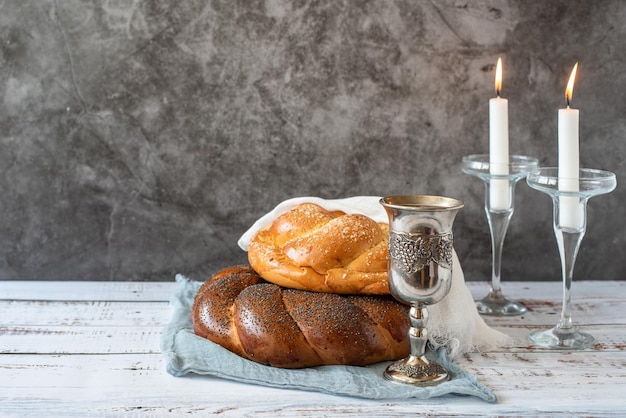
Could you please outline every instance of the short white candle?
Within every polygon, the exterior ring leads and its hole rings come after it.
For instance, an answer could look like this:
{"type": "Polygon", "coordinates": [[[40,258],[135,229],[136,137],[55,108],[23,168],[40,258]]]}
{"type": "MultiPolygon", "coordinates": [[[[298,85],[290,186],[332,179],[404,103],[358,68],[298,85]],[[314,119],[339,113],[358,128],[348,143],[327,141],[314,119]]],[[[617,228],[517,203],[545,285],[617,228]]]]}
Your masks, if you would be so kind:
{"type": "MultiPolygon", "coordinates": [[[[500,57],[497,61],[495,82],[496,92],[496,97],[489,100],[489,148],[490,174],[495,175],[509,175],[509,141],[508,118],[508,100],[500,97],[500,93],[502,85],[502,61],[500,57]]],[[[511,207],[509,184],[508,178],[503,179],[492,179],[490,182],[490,192],[489,205],[492,210],[505,210],[511,207]]]]}
{"type": "MultiPolygon", "coordinates": [[[[577,62],[573,68],[566,89],[566,96],[567,108],[558,110],[558,174],[559,178],[558,187],[560,191],[579,191],[579,110],[570,108],[570,104],[573,94],[573,87],[578,64],[577,62]]],[[[579,204],[579,198],[576,196],[561,196],[559,200],[559,221],[560,227],[578,229],[582,227],[583,220],[582,209],[579,204]]]]}

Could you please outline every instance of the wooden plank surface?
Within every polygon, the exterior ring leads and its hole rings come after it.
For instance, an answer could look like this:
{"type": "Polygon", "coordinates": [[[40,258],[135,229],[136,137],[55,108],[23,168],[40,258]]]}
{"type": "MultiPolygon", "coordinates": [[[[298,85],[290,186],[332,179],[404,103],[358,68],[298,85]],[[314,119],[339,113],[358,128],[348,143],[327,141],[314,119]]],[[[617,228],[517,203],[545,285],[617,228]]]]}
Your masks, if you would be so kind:
{"type": "Polygon", "coordinates": [[[531,353],[521,356],[514,354],[471,354],[460,360],[459,365],[474,374],[498,395],[499,403],[492,405],[470,397],[448,396],[426,400],[388,401],[371,401],[299,391],[253,386],[205,376],[175,378],[165,374],[160,354],[100,356],[78,355],[50,356],[0,355],[0,372],[3,377],[0,387],[0,412],[22,413],[31,409],[33,400],[46,405],[47,410],[56,414],[117,412],[139,410],[145,413],[189,412],[216,413],[225,416],[257,415],[292,416],[306,416],[313,415],[336,416],[345,414],[387,416],[428,411],[432,413],[465,416],[511,415],[536,416],[538,412],[554,415],[569,416],[580,413],[590,416],[611,415],[626,411],[623,395],[624,371],[626,356],[625,352],[601,353],[564,353],[556,363],[541,353],[531,353]],[[43,369],[47,379],[41,379],[43,369]]]}
{"type": "Polygon", "coordinates": [[[316,412],[321,415],[334,416],[346,414],[405,414],[428,411],[441,414],[485,416],[507,414],[534,416],[539,411],[564,416],[568,414],[594,412],[598,414],[610,414],[624,411],[623,390],[623,371],[626,355],[622,352],[605,355],[598,353],[575,353],[567,355],[556,365],[540,353],[528,354],[521,359],[513,354],[482,355],[474,354],[459,362],[460,366],[477,375],[479,380],[489,382],[489,386],[498,394],[499,403],[492,406],[474,398],[450,396],[420,401],[372,401],[292,390],[282,390],[242,384],[205,376],[175,378],[164,373],[161,355],[69,356],[28,356],[8,355],[0,357],[0,370],[4,378],[0,384],[0,411],[5,412],[30,410],[29,403],[36,399],[45,403],[50,411],[74,413],[141,410],[145,413],[190,412],[216,413],[220,411],[222,416],[239,416],[244,413],[255,415],[295,416],[294,413],[316,412]],[[607,364],[623,368],[621,373],[605,373],[607,364]],[[584,389],[581,389],[580,374],[585,376],[584,389]],[[41,369],[45,370],[47,379],[41,379],[41,369]]]}
{"type": "Polygon", "coordinates": [[[175,282],[122,282],[98,281],[0,281],[0,300],[57,301],[168,301],[176,286],[175,282]]]}
{"type": "MultiPolygon", "coordinates": [[[[524,317],[504,318],[485,317],[485,321],[513,337],[510,345],[482,353],[468,353],[458,359],[459,366],[476,375],[479,381],[494,390],[500,401],[492,405],[472,397],[449,396],[422,401],[373,401],[291,390],[282,390],[243,384],[205,376],[173,377],[166,373],[159,347],[161,331],[170,319],[168,302],[175,283],[82,282],[78,285],[74,282],[0,282],[0,416],[203,416],[215,414],[221,416],[406,416],[415,414],[457,416],[601,416],[620,417],[626,415],[626,398],[623,394],[626,383],[626,282],[574,282],[574,319],[581,329],[593,334],[598,341],[591,349],[578,352],[563,352],[539,349],[528,344],[527,335],[530,330],[554,325],[559,317],[561,293],[560,283],[502,283],[506,295],[526,302],[530,310],[524,317]]],[[[475,296],[481,296],[488,290],[485,283],[472,282],[467,285],[475,296]]]]}

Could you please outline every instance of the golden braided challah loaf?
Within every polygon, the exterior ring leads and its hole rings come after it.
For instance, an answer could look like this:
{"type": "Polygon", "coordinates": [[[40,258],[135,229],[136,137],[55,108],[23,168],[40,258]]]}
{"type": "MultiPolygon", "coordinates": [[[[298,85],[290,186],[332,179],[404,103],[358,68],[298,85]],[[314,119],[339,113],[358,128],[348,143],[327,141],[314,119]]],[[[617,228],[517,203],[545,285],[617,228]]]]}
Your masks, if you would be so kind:
{"type": "Polygon", "coordinates": [[[203,284],[196,295],[192,309],[192,318],[195,333],[216,343],[241,356],[257,362],[283,368],[297,368],[324,365],[364,365],[405,357],[409,352],[408,332],[409,326],[408,308],[389,297],[383,296],[345,296],[288,289],[266,282],[249,267],[232,267],[220,271],[203,284]]]}
{"type": "Polygon", "coordinates": [[[315,204],[306,203],[298,206],[276,218],[273,223],[262,229],[251,239],[248,250],[248,260],[253,269],[268,281],[289,288],[319,292],[343,294],[389,294],[387,269],[388,239],[388,225],[376,222],[367,216],[356,214],[346,214],[340,211],[331,212],[315,204]]]}

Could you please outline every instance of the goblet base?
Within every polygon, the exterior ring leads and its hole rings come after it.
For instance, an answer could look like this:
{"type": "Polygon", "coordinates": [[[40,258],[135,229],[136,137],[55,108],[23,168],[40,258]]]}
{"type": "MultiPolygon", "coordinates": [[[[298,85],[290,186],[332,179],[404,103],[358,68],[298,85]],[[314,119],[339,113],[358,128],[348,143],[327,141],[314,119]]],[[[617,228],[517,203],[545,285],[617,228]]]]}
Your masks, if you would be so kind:
{"type": "Polygon", "coordinates": [[[418,386],[434,386],[450,380],[450,376],[443,366],[433,361],[429,360],[425,357],[410,356],[406,358],[396,361],[388,366],[383,375],[386,380],[396,383],[407,384],[418,386]]]}
{"type": "Polygon", "coordinates": [[[557,327],[548,330],[536,331],[531,332],[529,336],[530,341],[538,346],[546,348],[568,350],[578,350],[588,348],[592,345],[595,340],[594,337],[588,334],[580,332],[572,328],[564,329],[557,327]]]}
{"type": "Polygon", "coordinates": [[[476,307],[479,314],[495,316],[518,316],[527,312],[527,308],[521,304],[507,299],[499,292],[497,296],[490,292],[486,297],[476,302],[476,307]]]}

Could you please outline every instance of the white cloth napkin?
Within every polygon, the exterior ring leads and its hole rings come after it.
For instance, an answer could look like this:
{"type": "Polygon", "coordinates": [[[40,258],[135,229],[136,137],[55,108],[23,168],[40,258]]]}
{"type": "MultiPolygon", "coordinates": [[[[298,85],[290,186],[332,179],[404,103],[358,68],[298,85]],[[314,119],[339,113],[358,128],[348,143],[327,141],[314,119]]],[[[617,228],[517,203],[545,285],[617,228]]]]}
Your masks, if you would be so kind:
{"type": "MultiPolygon", "coordinates": [[[[453,358],[466,352],[487,349],[506,342],[509,338],[504,334],[489,327],[478,313],[473,298],[465,283],[464,276],[456,251],[453,251],[452,287],[449,294],[443,301],[428,307],[429,317],[427,328],[430,338],[430,344],[436,349],[443,346],[447,348],[453,358]]],[[[358,213],[363,214],[378,222],[389,223],[388,217],[380,202],[381,197],[373,196],[357,196],[347,198],[330,200],[313,197],[303,197],[293,198],[282,202],[271,211],[256,221],[239,239],[238,244],[243,250],[247,251],[250,240],[259,230],[272,223],[274,219],[298,205],[304,203],[315,203],[330,211],[339,210],[349,214],[358,213]]]]}

